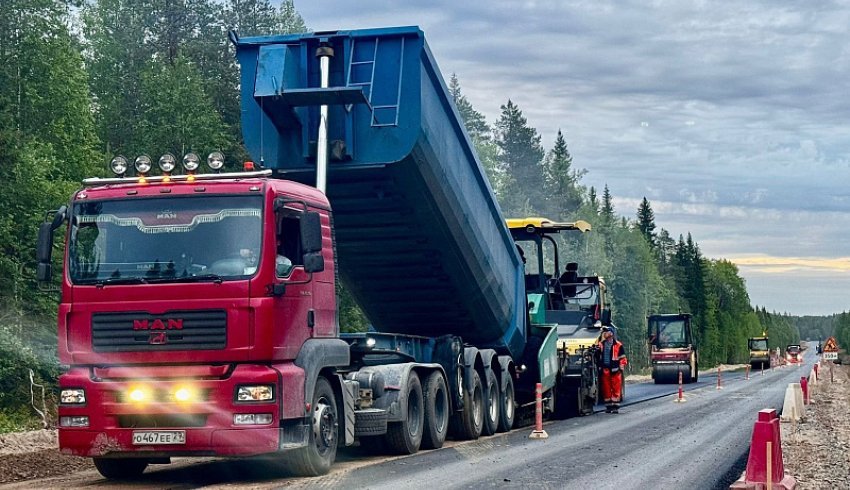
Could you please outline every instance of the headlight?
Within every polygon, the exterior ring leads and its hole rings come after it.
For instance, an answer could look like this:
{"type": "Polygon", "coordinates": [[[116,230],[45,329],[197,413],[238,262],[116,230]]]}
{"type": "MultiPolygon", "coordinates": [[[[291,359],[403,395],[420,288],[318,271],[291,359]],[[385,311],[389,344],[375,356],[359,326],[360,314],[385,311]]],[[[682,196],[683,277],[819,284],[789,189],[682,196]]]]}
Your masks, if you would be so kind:
{"type": "Polygon", "coordinates": [[[200,164],[200,160],[197,154],[191,153],[187,153],[183,158],[183,167],[185,171],[189,172],[193,172],[197,170],[200,164]]]}
{"type": "Polygon", "coordinates": [[[207,159],[207,164],[211,169],[216,171],[221,169],[224,165],[224,156],[220,151],[215,151],[210,153],[207,159]]]}
{"type": "Polygon", "coordinates": [[[128,168],[128,162],[126,158],[122,156],[116,156],[111,160],[110,165],[111,170],[117,175],[121,176],[125,174],[128,168]]]}
{"type": "Polygon", "coordinates": [[[60,427],[89,427],[89,416],[64,416],[59,419],[60,427]]]}
{"type": "Polygon", "coordinates": [[[60,393],[60,404],[82,404],[86,403],[86,398],[84,389],[62,389],[60,393]]]}
{"type": "Polygon", "coordinates": [[[242,386],[237,386],[236,401],[244,402],[272,401],[274,397],[273,387],[270,385],[246,385],[242,386]]]}
{"type": "Polygon", "coordinates": [[[160,157],[159,162],[159,166],[162,171],[166,173],[172,172],[176,166],[176,160],[175,156],[170,153],[166,153],[160,157]]]}
{"type": "Polygon", "coordinates": [[[138,173],[142,174],[146,174],[151,170],[152,164],[151,158],[144,154],[137,157],[135,161],[134,165],[138,173]]]}

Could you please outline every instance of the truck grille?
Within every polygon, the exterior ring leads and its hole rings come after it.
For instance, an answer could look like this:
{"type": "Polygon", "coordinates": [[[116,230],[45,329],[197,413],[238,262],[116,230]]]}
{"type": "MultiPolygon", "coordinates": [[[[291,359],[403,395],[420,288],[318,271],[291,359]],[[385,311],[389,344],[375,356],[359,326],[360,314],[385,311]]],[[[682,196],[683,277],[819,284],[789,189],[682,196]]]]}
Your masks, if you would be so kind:
{"type": "Polygon", "coordinates": [[[92,318],[92,335],[93,351],[101,352],[223,349],[226,345],[226,312],[222,310],[213,310],[193,311],[171,311],[161,315],[154,315],[144,312],[100,313],[94,314],[92,318]]]}
{"type": "Polygon", "coordinates": [[[203,414],[142,414],[138,415],[118,415],[118,424],[120,428],[184,428],[205,427],[207,420],[207,415],[203,414]]]}

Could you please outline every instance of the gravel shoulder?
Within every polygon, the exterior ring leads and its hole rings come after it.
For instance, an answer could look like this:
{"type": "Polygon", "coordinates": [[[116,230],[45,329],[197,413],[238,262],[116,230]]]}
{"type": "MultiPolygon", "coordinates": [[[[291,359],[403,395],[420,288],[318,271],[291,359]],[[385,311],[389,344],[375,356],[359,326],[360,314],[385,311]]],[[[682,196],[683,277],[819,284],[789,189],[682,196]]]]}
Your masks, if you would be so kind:
{"type": "Polygon", "coordinates": [[[0,434],[0,484],[63,475],[83,470],[94,469],[91,460],[62,454],[58,450],[58,432],[54,430],[39,430],[4,434],[0,434]]]}
{"type": "Polygon", "coordinates": [[[801,423],[795,424],[785,423],[781,424],[781,433],[784,465],[787,472],[796,478],[799,490],[821,489],[850,488],[850,366],[833,365],[834,382],[830,382],[829,365],[825,364],[820,369],[820,378],[814,388],[811,405],[807,406],[806,419],[801,423]]]}

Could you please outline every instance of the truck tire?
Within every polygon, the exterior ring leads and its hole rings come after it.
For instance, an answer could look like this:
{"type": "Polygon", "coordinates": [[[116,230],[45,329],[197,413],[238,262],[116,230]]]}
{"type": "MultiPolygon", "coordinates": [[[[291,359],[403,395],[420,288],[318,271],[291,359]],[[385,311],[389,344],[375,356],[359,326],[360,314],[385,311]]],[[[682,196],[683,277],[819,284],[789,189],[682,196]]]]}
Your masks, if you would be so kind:
{"type": "Polygon", "coordinates": [[[386,441],[390,450],[397,454],[412,454],[418,451],[423,437],[424,419],[424,408],[422,386],[419,378],[415,371],[410,371],[405,388],[407,396],[407,414],[403,421],[389,423],[387,427],[386,441]]]}
{"type": "Polygon", "coordinates": [[[455,416],[457,420],[456,426],[458,438],[472,440],[477,439],[481,436],[484,420],[484,398],[482,385],[480,377],[477,371],[471,369],[472,375],[471,383],[472,387],[471,392],[465,392],[463,411],[455,416]]]}
{"type": "Polygon", "coordinates": [[[484,410],[484,423],[482,427],[482,435],[488,436],[495,434],[498,428],[500,407],[500,392],[498,380],[495,374],[491,369],[486,370],[487,383],[487,387],[484,399],[485,403],[484,410]]]}
{"type": "Polygon", "coordinates": [[[513,380],[510,373],[505,373],[506,379],[505,388],[500,391],[500,404],[498,432],[506,432],[512,429],[515,421],[516,407],[514,387],[513,380]]]}
{"type": "Polygon", "coordinates": [[[355,437],[377,436],[387,433],[387,421],[388,415],[387,411],[380,409],[364,409],[355,411],[355,426],[354,431],[355,437]]]}
{"type": "Polygon", "coordinates": [[[308,446],[285,453],[285,465],[290,472],[299,476],[319,476],[327,473],[335,459],[339,437],[338,411],[335,394],[328,380],[322,376],[317,379],[313,395],[311,423],[308,432],[308,446]]]}
{"type": "Polygon", "coordinates": [[[93,461],[96,468],[103,477],[114,480],[125,480],[140,477],[148,465],[148,460],[143,458],[94,458],[93,461]]]}
{"type": "Polygon", "coordinates": [[[436,449],[442,447],[447,435],[450,413],[448,394],[445,380],[441,372],[435,370],[427,377],[423,394],[425,411],[424,424],[424,430],[421,445],[423,449],[436,449]]]}

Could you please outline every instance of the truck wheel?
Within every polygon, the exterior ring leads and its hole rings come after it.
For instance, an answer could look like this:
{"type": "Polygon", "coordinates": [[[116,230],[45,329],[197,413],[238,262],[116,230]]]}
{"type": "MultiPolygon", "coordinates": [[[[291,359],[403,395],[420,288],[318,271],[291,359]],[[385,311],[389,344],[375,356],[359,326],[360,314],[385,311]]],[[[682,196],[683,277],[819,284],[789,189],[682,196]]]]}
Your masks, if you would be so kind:
{"type": "Polygon", "coordinates": [[[488,387],[486,391],[484,412],[485,416],[484,420],[484,424],[482,428],[482,435],[488,436],[495,434],[498,428],[500,407],[500,392],[498,380],[495,374],[492,370],[488,369],[486,374],[488,387]]]}
{"type": "Polygon", "coordinates": [[[321,376],[317,379],[314,391],[312,405],[312,414],[307,446],[286,453],[286,465],[288,470],[297,476],[319,476],[327,473],[334,462],[337,450],[339,428],[337,406],[334,392],[328,380],[321,376]]]}
{"type": "Polygon", "coordinates": [[[407,412],[404,420],[388,424],[386,437],[386,441],[391,451],[398,454],[412,454],[418,451],[423,437],[424,415],[423,393],[421,383],[416,372],[410,371],[405,389],[407,393],[407,412]]]}
{"type": "Polygon", "coordinates": [[[504,374],[506,377],[506,381],[505,388],[500,391],[500,405],[498,431],[501,432],[505,432],[510,431],[513,427],[515,419],[515,397],[513,381],[509,372],[504,374]]]}
{"type": "Polygon", "coordinates": [[[355,424],[354,433],[355,437],[359,437],[383,435],[387,432],[387,419],[388,415],[385,410],[372,408],[355,411],[355,424]]]}
{"type": "Polygon", "coordinates": [[[123,480],[135,478],[141,475],[148,465],[147,459],[125,458],[94,458],[94,464],[100,474],[108,479],[119,480],[123,480]]]}
{"type": "Polygon", "coordinates": [[[450,412],[446,383],[443,376],[438,370],[430,374],[426,380],[424,392],[424,405],[425,409],[424,430],[421,447],[425,449],[436,449],[442,447],[447,435],[450,412]]]}
{"type": "Polygon", "coordinates": [[[480,376],[477,371],[472,370],[472,377],[471,382],[472,388],[471,392],[465,392],[463,412],[455,416],[459,418],[457,425],[458,431],[457,436],[462,439],[477,439],[481,434],[483,426],[484,412],[483,390],[480,376]]]}

